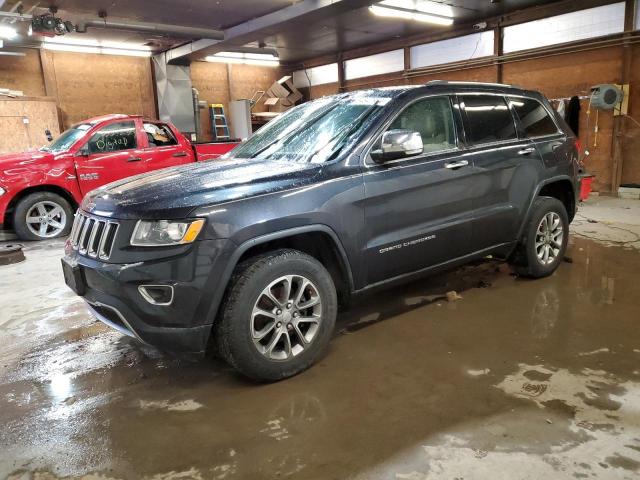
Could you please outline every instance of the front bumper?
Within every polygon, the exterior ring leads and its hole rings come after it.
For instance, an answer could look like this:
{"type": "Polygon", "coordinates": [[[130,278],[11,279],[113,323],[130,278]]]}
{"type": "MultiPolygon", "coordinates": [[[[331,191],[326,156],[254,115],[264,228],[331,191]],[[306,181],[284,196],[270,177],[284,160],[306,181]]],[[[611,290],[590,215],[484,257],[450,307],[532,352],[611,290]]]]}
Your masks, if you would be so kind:
{"type": "Polygon", "coordinates": [[[206,349],[213,321],[212,314],[218,307],[212,303],[212,291],[220,287],[220,275],[213,275],[220,268],[224,268],[228,241],[224,240],[205,240],[194,242],[188,250],[181,249],[178,255],[148,261],[125,264],[107,263],[80,255],[71,248],[67,248],[63,264],[68,285],[84,298],[95,317],[118,331],[164,350],[180,352],[203,353],[206,349]],[[163,285],[172,286],[174,291],[172,302],[168,305],[151,304],[138,290],[139,285],[163,285]],[[67,278],[70,268],[76,272],[76,281],[81,283],[80,287],[67,278]]]}

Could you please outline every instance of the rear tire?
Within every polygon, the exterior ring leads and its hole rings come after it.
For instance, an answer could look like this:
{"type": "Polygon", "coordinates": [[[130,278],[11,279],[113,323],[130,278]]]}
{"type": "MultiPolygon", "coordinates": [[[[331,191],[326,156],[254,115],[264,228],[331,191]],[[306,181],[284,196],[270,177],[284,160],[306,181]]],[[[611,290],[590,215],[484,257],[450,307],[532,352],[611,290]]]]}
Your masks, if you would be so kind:
{"type": "Polygon", "coordinates": [[[299,251],[288,249],[282,249],[249,259],[238,266],[232,278],[219,316],[214,327],[214,339],[219,355],[245,376],[260,381],[276,381],[296,375],[311,366],[326,349],[334,329],[337,312],[337,295],[331,275],[318,260],[299,251]]]}
{"type": "Polygon", "coordinates": [[[29,194],[18,202],[14,211],[13,222],[14,229],[18,237],[25,240],[41,240],[57,238],[66,235],[70,232],[73,221],[73,210],[68,201],[60,195],[50,192],[43,191],[29,194]]]}
{"type": "Polygon", "coordinates": [[[569,225],[567,212],[563,203],[553,197],[537,197],[531,209],[530,217],[525,226],[522,239],[515,252],[511,263],[517,274],[524,277],[535,278],[541,278],[551,275],[557,268],[564,258],[568,241],[569,225]]]}

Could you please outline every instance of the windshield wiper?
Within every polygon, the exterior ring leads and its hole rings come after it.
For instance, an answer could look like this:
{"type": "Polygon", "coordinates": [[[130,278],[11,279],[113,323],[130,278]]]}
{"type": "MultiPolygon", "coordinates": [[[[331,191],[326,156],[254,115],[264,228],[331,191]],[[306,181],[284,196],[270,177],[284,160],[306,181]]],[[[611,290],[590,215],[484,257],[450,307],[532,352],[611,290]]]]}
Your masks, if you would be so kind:
{"type": "MultiPolygon", "coordinates": [[[[268,144],[264,147],[260,149],[249,157],[247,158],[254,158],[256,157],[274,145],[282,142],[286,141],[295,135],[299,133],[299,129],[294,129],[293,131],[283,137],[277,138],[273,141],[268,144]]],[[[305,123],[305,127],[312,125],[325,115],[337,107],[340,103],[335,103],[335,104],[317,114],[305,123]]]]}
{"type": "Polygon", "coordinates": [[[369,107],[352,122],[341,129],[321,147],[315,150],[308,158],[311,159],[334,141],[340,138],[340,141],[336,141],[336,146],[340,145],[340,147],[330,152],[330,155],[327,156],[327,161],[331,159],[338,153],[339,153],[343,146],[342,143],[351,136],[351,134],[357,130],[378,106],[378,102],[377,101],[369,107]]]}

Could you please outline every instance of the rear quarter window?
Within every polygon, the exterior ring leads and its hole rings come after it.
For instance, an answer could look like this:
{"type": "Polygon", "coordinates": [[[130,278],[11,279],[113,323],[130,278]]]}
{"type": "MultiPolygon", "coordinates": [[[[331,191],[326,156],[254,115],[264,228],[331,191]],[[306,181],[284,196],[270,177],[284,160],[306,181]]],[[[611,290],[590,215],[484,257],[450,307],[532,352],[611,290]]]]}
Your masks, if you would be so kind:
{"type": "Polygon", "coordinates": [[[497,142],[516,139],[517,135],[512,114],[505,100],[502,96],[487,95],[463,95],[459,97],[465,114],[465,126],[467,141],[472,144],[480,144],[497,142]]]}
{"type": "Polygon", "coordinates": [[[543,136],[559,133],[555,123],[541,103],[534,99],[522,98],[510,98],[509,100],[519,119],[525,134],[527,138],[543,136]]]}

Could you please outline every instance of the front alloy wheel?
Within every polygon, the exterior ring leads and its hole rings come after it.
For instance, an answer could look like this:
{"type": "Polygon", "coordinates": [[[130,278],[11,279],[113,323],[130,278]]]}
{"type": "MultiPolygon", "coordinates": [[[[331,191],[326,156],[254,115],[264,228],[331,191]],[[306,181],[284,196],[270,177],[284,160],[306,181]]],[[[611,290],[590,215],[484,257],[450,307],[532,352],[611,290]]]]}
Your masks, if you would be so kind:
{"type": "Polygon", "coordinates": [[[275,280],[262,291],[254,305],[251,317],[251,329],[254,345],[260,353],[271,360],[286,360],[303,352],[314,340],[320,327],[322,316],[322,301],[317,288],[312,281],[300,275],[286,275],[275,280]]]}
{"type": "Polygon", "coordinates": [[[213,326],[213,342],[221,356],[230,364],[246,376],[261,381],[275,381],[296,375],[310,366],[321,356],[330,341],[337,314],[337,295],[333,279],[323,264],[313,257],[300,251],[289,249],[278,249],[249,258],[237,266],[226,293],[220,314],[213,326]]]}
{"type": "Polygon", "coordinates": [[[13,215],[13,226],[19,238],[26,240],[42,240],[56,238],[66,235],[70,232],[73,219],[73,212],[69,201],[56,193],[48,191],[38,191],[26,195],[17,202],[13,215]]]}
{"type": "Polygon", "coordinates": [[[48,238],[53,238],[61,235],[67,224],[67,215],[62,206],[52,201],[45,200],[35,203],[28,210],[25,217],[26,226],[32,234],[43,239],[48,238]]]}

